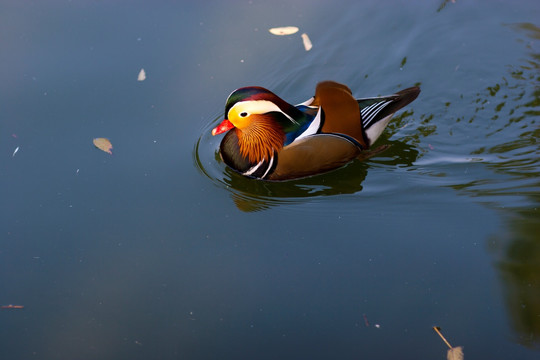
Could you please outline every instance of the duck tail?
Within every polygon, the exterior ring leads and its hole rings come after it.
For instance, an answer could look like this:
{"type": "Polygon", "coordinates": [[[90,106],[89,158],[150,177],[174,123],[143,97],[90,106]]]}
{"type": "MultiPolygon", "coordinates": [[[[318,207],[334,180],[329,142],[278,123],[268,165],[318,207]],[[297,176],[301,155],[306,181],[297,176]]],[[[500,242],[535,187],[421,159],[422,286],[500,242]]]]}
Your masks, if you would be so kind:
{"type": "Polygon", "coordinates": [[[407,105],[416,99],[420,92],[420,87],[411,87],[400,91],[392,95],[379,97],[369,98],[357,99],[361,112],[363,129],[370,146],[377,140],[388,124],[394,113],[407,105]]]}

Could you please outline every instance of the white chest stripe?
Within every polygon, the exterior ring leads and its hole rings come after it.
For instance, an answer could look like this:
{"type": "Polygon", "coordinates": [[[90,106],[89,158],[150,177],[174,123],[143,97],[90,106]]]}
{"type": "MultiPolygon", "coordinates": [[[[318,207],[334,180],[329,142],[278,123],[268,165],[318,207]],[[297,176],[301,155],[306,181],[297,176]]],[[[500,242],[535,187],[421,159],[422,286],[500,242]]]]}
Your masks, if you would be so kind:
{"type": "Polygon", "coordinates": [[[268,167],[266,171],[261,178],[262,178],[262,179],[266,177],[271,168],[272,168],[274,160],[274,156],[273,155],[270,159],[268,167]]]}
{"type": "Polygon", "coordinates": [[[252,167],[247,171],[242,174],[248,176],[250,176],[251,175],[258,170],[259,167],[264,163],[264,159],[259,162],[259,163],[252,167]]]}
{"type": "MultiPolygon", "coordinates": [[[[243,173],[242,174],[246,176],[250,176],[253,174],[264,164],[265,160],[266,159],[264,159],[259,162],[259,163],[252,167],[247,171],[243,173]]],[[[260,177],[261,179],[266,177],[268,174],[273,165],[274,160],[274,156],[272,156],[269,161],[269,164],[264,174],[260,177]]]]}
{"type": "Polygon", "coordinates": [[[307,129],[296,138],[293,142],[303,138],[317,133],[321,125],[321,109],[319,109],[316,116],[307,129]]]}

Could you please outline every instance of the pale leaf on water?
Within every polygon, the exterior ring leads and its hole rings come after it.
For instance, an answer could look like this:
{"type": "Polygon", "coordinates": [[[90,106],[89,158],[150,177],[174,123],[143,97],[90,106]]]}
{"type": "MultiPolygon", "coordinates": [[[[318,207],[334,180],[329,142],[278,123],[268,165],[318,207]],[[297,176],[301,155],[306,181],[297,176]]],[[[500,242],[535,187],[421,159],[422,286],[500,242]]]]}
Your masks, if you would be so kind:
{"type": "Polygon", "coordinates": [[[463,348],[460,346],[456,347],[454,347],[448,350],[447,355],[447,360],[464,360],[464,357],[463,348]]]}
{"type": "Polygon", "coordinates": [[[104,138],[94,138],[93,141],[94,146],[103,151],[108,153],[112,155],[112,151],[113,147],[111,143],[108,139],[104,138]]]}
{"type": "Polygon", "coordinates": [[[278,27],[269,29],[269,32],[275,35],[281,35],[279,36],[286,35],[290,35],[295,33],[298,32],[299,28],[297,27],[292,26],[289,26],[285,27],[278,27]]]}
{"type": "Polygon", "coordinates": [[[144,81],[146,78],[146,74],[144,69],[142,68],[139,73],[138,76],[137,80],[140,81],[144,81]]]}
{"type": "Polygon", "coordinates": [[[311,40],[310,39],[306,33],[304,33],[301,35],[306,52],[307,51],[311,50],[312,46],[311,40]]]}

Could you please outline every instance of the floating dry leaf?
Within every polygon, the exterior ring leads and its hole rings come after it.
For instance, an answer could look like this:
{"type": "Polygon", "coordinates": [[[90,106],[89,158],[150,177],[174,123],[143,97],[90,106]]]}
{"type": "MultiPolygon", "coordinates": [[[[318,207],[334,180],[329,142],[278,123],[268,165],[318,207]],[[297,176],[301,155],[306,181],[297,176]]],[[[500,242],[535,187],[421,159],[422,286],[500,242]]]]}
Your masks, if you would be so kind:
{"type": "Polygon", "coordinates": [[[146,78],[146,74],[144,69],[142,68],[139,73],[138,76],[137,80],[140,81],[144,81],[146,78]]]}
{"type": "Polygon", "coordinates": [[[456,347],[454,347],[448,350],[447,355],[447,360],[464,360],[464,357],[463,348],[460,346],[456,347]]]}
{"type": "Polygon", "coordinates": [[[311,50],[312,46],[312,45],[311,41],[306,33],[304,33],[301,35],[306,52],[307,51],[311,50]]]}
{"type": "Polygon", "coordinates": [[[269,29],[269,32],[275,35],[280,35],[278,36],[286,35],[290,35],[295,33],[298,32],[299,28],[297,27],[292,26],[289,26],[285,27],[278,27],[269,29]]]}
{"type": "Polygon", "coordinates": [[[99,149],[112,155],[112,151],[113,147],[110,141],[106,138],[96,138],[94,139],[93,140],[93,144],[99,149]]]}
{"type": "Polygon", "coordinates": [[[0,308],[3,309],[22,309],[25,307],[22,305],[14,305],[11,304],[7,305],[1,305],[0,308]]]}

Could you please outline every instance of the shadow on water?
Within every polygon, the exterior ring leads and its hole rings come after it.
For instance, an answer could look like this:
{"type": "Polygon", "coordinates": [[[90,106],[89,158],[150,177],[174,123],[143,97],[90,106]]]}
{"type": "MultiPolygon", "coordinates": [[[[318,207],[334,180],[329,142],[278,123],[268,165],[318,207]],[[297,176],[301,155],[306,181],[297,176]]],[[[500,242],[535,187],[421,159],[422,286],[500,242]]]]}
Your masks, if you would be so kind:
{"type": "MultiPolygon", "coordinates": [[[[215,184],[229,191],[234,202],[238,209],[247,212],[264,210],[272,207],[305,202],[328,196],[358,193],[362,191],[362,183],[367,175],[371,161],[388,166],[410,166],[417,160],[419,153],[413,146],[401,141],[391,141],[387,139],[395,132],[391,130],[380,139],[378,144],[387,144],[391,147],[368,162],[364,162],[356,160],[341,168],[334,171],[316,176],[296,180],[281,182],[275,182],[250,179],[225,166],[219,155],[219,137],[217,143],[212,143],[210,133],[217,120],[216,119],[206,127],[195,145],[193,153],[194,161],[198,170],[215,184]]],[[[399,124],[404,122],[407,116],[412,116],[412,111],[397,116],[393,121],[399,124]]]]}
{"type": "MultiPolygon", "coordinates": [[[[540,126],[537,122],[540,118],[540,52],[532,50],[533,40],[540,40],[540,28],[530,23],[506,25],[520,34],[525,34],[529,39],[517,40],[526,46],[530,56],[517,66],[509,66],[508,75],[478,94],[472,101],[476,109],[475,114],[467,121],[471,124],[482,123],[485,127],[483,145],[470,153],[482,159],[481,163],[495,175],[489,179],[469,181],[463,184],[450,186],[459,192],[476,198],[485,205],[501,212],[507,224],[508,232],[494,235],[489,240],[488,248],[494,257],[501,281],[509,315],[519,343],[530,347],[540,344],[540,186],[540,126]]],[[[457,121],[467,120],[458,117],[457,121]]]]}
{"type": "Polygon", "coordinates": [[[517,341],[523,345],[532,347],[540,345],[540,240],[540,223],[537,209],[517,211],[507,220],[511,233],[498,234],[490,238],[490,250],[496,260],[496,266],[502,283],[504,287],[504,297],[512,325],[517,335],[517,341]]]}

